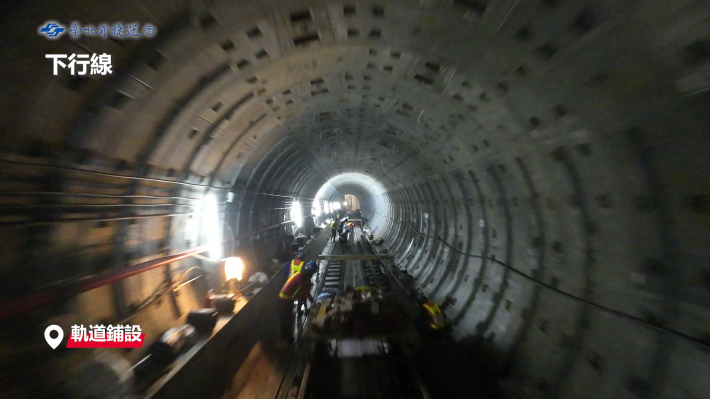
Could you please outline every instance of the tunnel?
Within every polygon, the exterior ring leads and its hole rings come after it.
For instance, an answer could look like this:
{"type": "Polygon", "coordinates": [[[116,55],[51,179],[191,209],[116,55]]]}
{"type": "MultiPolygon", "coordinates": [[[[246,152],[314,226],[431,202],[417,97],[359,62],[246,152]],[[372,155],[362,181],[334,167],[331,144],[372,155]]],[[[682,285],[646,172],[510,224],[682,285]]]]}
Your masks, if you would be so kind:
{"type": "MultiPolygon", "coordinates": [[[[213,260],[231,254],[243,258],[247,276],[268,263],[284,235],[296,233],[307,217],[327,231],[327,220],[350,195],[397,267],[413,275],[417,289],[437,302],[449,304],[445,312],[452,325],[451,338],[482,365],[509,398],[710,398],[710,263],[710,155],[710,3],[702,1],[478,0],[324,1],[240,0],[57,2],[40,0],[3,4],[0,118],[2,129],[2,350],[5,397],[51,397],[67,371],[87,362],[89,350],[49,349],[41,336],[49,324],[63,327],[65,340],[72,324],[140,324],[149,343],[200,304],[209,284],[225,280],[213,260]],[[110,54],[111,73],[80,76],[62,68],[55,76],[49,54],[110,54]],[[155,29],[153,36],[132,38],[70,33],[71,24],[94,25],[135,22],[155,29]],[[52,39],[37,32],[51,20],[66,26],[65,35],[52,39]],[[203,217],[206,208],[214,209],[213,221],[203,217]]],[[[129,368],[141,359],[138,349],[115,353],[129,368]]]]}

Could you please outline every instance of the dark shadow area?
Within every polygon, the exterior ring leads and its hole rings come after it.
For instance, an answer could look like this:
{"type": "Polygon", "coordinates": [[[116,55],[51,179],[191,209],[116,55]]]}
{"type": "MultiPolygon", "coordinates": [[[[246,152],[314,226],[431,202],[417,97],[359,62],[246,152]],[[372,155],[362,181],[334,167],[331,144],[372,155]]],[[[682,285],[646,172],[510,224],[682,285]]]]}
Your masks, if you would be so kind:
{"type": "Polygon", "coordinates": [[[456,343],[447,336],[425,338],[422,346],[416,353],[417,366],[431,393],[433,398],[440,399],[448,398],[455,399],[477,398],[484,399],[500,399],[504,398],[496,380],[496,376],[490,372],[490,364],[495,361],[490,353],[486,356],[467,345],[463,343],[456,343]]]}

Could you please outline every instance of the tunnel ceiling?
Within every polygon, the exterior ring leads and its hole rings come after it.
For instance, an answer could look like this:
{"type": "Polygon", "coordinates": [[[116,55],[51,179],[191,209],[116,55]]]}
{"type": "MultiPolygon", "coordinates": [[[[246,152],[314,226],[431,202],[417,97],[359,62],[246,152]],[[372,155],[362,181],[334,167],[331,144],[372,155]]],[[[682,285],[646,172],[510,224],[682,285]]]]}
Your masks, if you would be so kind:
{"type": "MultiPolygon", "coordinates": [[[[237,194],[224,213],[242,244],[268,261],[279,234],[290,233],[289,206],[294,197],[310,202],[322,187],[329,201],[349,192],[358,196],[363,210],[399,265],[412,272],[420,288],[438,301],[450,300],[456,338],[490,350],[497,364],[517,364],[507,385],[518,394],[541,397],[648,397],[651,391],[662,397],[709,396],[706,380],[710,292],[708,261],[709,128],[710,3],[701,1],[455,0],[383,1],[154,1],[136,2],[81,2],[70,8],[50,1],[12,3],[3,14],[22,15],[0,31],[0,42],[8,43],[0,70],[3,163],[14,162],[5,175],[15,190],[90,191],[104,195],[157,194],[187,202],[166,205],[120,199],[125,207],[86,220],[122,221],[114,225],[99,223],[89,236],[80,223],[64,223],[73,205],[64,202],[60,211],[7,210],[8,230],[17,219],[60,226],[49,230],[7,231],[3,249],[28,286],[50,284],[65,272],[41,273],[34,256],[53,266],[55,251],[68,251],[75,245],[109,245],[108,264],[122,265],[130,255],[155,253],[158,248],[184,249],[194,243],[181,222],[206,192],[237,194]],[[154,40],[28,39],[50,17],[64,22],[138,21],[157,24],[158,34],[154,40]],[[115,73],[108,77],[53,76],[46,54],[111,53],[115,73]],[[138,251],[128,251],[140,227],[156,242],[138,251]],[[85,179],[74,168],[103,172],[85,179]],[[48,248],[36,256],[14,248],[48,248]],[[367,179],[381,183],[384,191],[370,186],[367,179]],[[166,210],[159,214],[141,207],[166,210]]],[[[113,288],[115,307],[120,310],[120,289],[113,288]]],[[[34,200],[42,210],[56,203],[34,200]]]]}
{"type": "MultiPolygon", "coordinates": [[[[180,22],[181,8],[161,10],[166,29],[149,49],[129,42],[117,56],[122,72],[108,82],[112,89],[97,94],[67,142],[71,147],[89,149],[138,166],[145,164],[174,174],[208,176],[218,184],[251,182],[257,163],[273,172],[287,166],[268,164],[281,161],[304,172],[279,189],[310,195],[330,176],[348,172],[362,172],[391,186],[420,182],[426,177],[465,166],[480,151],[518,153],[536,145],[535,137],[553,135],[557,131],[610,125],[618,110],[653,101],[643,96],[651,78],[669,70],[663,65],[646,65],[645,76],[635,77],[627,65],[642,57],[645,48],[618,58],[619,49],[636,31],[626,31],[604,18],[613,8],[612,3],[590,7],[581,2],[558,6],[557,2],[521,4],[505,19],[499,15],[507,6],[497,1],[486,10],[487,2],[430,2],[418,3],[405,2],[332,4],[328,3],[292,2],[287,5],[264,3],[236,8],[226,3],[192,4],[184,22],[180,22]],[[626,80],[628,89],[609,92],[598,87],[612,69],[626,80]],[[612,32],[620,40],[592,53],[577,48],[612,32]],[[551,74],[564,74],[564,79],[551,79],[551,74]]],[[[53,133],[73,120],[50,127],[37,123],[29,129],[42,140],[57,141],[53,133]]],[[[647,14],[627,8],[623,13],[643,28],[647,14]]],[[[47,88],[44,95],[61,93],[63,98],[77,96],[55,83],[47,88]]],[[[78,41],[88,49],[107,47],[102,43],[78,41]]],[[[154,16],[155,5],[140,13],[154,16]]],[[[72,44],[51,43],[58,50],[72,44]]]]}
{"type": "MultiPolygon", "coordinates": [[[[443,63],[436,54],[433,62],[424,54],[418,54],[398,42],[411,35],[404,33],[415,28],[416,22],[412,20],[404,27],[398,19],[378,21],[376,32],[389,31],[390,40],[344,36],[341,31],[364,25],[345,17],[326,21],[331,25],[319,30],[317,8],[304,18],[305,9],[280,16],[286,28],[267,19],[251,22],[261,33],[243,44],[247,22],[235,23],[236,32],[225,29],[221,36],[241,38],[240,51],[224,51],[215,43],[201,51],[217,64],[218,77],[186,107],[193,115],[183,115],[168,128],[168,136],[156,150],[151,162],[179,169],[191,155],[196,158],[191,169],[198,174],[214,174],[229,182],[251,155],[261,155],[256,146],[268,148],[273,153],[294,151],[278,157],[292,164],[314,163],[319,171],[328,175],[356,171],[369,174],[388,183],[405,183],[420,180],[435,168],[439,169],[454,161],[453,153],[469,143],[457,143],[451,138],[462,125],[473,135],[481,135],[491,123],[503,130],[511,121],[502,102],[497,101],[478,84],[475,77],[467,77],[464,71],[443,63]],[[322,38],[302,49],[287,39],[282,52],[272,49],[272,55],[255,58],[249,51],[261,46],[269,50],[269,40],[288,33],[294,39],[300,31],[315,32],[322,38]],[[186,138],[195,129],[199,129],[192,139],[203,140],[203,148],[197,149],[186,138]],[[426,158],[420,153],[425,147],[428,151],[426,158]]],[[[194,69],[189,59],[174,61],[187,70],[194,69]]],[[[203,76],[211,73],[203,69],[203,76]]]]}
{"type": "Polygon", "coordinates": [[[467,155],[460,150],[513,141],[524,131],[503,98],[514,72],[502,77],[494,65],[501,57],[490,44],[484,26],[460,17],[467,7],[419,7],[406,3],[340,5],[324,3],[317,5],[295,2],[275,10],[265,4],[252,7],[217,6],[193,10],[191,25],[179,25],[153,48],[143,51],[141,61],[111,81],[113,92],[102,92],[82,122],[92,127],[73,137],[72,145],[106,153],[132,164],[144,162],[159,168],[214,177],[220,184],[250,177],[242,168],[273,159],[303,168],[310,163],[318,165],[315,171],[291,181],[312,194],[317,184],[338,173],[361,171],[389,185],[408,184],[467,162],[467,155]],[[498,87],[490,85],[491,79],[502,80],[498,87]]]}

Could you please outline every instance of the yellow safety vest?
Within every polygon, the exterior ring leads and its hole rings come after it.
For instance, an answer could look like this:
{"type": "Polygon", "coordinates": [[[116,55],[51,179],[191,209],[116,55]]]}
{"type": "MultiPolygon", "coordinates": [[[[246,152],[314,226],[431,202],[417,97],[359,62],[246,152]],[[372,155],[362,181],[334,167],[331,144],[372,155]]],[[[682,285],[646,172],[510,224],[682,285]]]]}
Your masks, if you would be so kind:
{"type": "Polygon", "coordinates": [[[291,262],[290,272],[289,276],[291,277],[297,273],[300,272],[303,264],[303,261],[298,260],[294,258],[291,262]]]}
{"type": "Polygon", "coordinates": [[[291,281],[296,275],[292,275],[287,281],[285,285],[282,288],[281,292],[279,293],[279,297],[282,299],[292,299],[296,297],[296,296],[299,292],[301,288],[300,286],[290,295],[284,293],[284,289],[286,289],[289,285],[291,281]]]}
{"type": "Polygon", "coordinates": [[[432,319],[430,323],[430,328],[437,330],[442,328],[446,326],[446,321],[445,317],[436,303],[427,302],[422,305],[428,312],[432,319]]]}

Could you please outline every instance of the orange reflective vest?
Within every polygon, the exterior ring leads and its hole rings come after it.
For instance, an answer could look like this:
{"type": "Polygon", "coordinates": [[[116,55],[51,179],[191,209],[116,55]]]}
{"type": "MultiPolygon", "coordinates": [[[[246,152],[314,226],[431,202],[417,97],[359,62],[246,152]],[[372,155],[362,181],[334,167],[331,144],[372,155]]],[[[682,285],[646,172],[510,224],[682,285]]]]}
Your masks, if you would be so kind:
{"type": "Polygon", "coordinates": [[[294,299],[301,289],[300,284],[297,284],[293,281],[297,274],[295,274],[290,276],[286,283],[282,288],[278,296],[282,299],[294,299]],[[294,288],[295,285],[295,290],[294,288]]]}
{"type": "Polygon", "coordinates": [[[440,308],[436,303],[430,302],[425,302],[422,306],[428,313],[431,319],[429,324],[431,328],[437,330],[442,328],[446,326],[446,319],[440,308]]]}
{"type": "Polygon", "coordinates": [[[303,261],[297,259],[293,259],[291,262],[289,277],[291,277],[300,272],[303,264],[303,261]]]}
{"type": "Polygon", "coordinates": [[[300,299],[305,300],[307,299],[313,301],[313,299],[310,294],[310,280],[302,275],[301,273],[297,273],[290,277],[282,288],[279,294],[279,298],[286,300],[300,299]]]}

